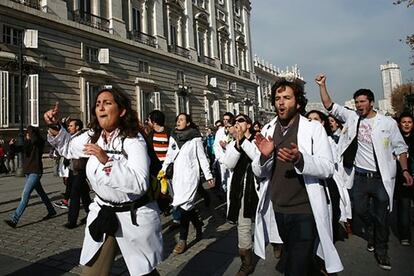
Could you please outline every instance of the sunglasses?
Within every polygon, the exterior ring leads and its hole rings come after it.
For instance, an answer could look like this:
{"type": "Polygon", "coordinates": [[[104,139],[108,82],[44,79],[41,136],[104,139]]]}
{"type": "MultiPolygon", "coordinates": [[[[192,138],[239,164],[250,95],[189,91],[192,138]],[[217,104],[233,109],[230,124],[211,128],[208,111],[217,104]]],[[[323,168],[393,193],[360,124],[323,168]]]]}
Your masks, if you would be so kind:
{"type": "Polygon", "coordinates": [[[234,121],[238,123],[242,123],[246,122],[246,119],[242,117],[237,119],[234,121]]]}

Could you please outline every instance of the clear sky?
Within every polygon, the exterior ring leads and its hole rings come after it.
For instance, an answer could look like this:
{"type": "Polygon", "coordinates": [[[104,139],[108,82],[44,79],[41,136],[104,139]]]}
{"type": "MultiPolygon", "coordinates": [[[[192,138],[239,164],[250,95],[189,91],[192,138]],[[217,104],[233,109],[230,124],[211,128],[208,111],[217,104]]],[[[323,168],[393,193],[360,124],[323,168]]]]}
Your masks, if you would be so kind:
{"type": "Polygon", "coordinates": [[[414,33],[414,7],[407,8],[404,4],[396,6],[392,4],[393,0],[262,0],[252,0],[251,23],[251,32],[253,53],[282,69],[298,64],[302,75],[307,83],[305,88],[310,102],[319,101],[319,91],[314,81],[315,75],[321,72],[327,75],[328,90],[334,101],[343,104],[345,100],[352,98],[353,92],[360,88],[368,88],[374,91],[376,98],[376,102],[383,97],[380,66],[388,61],[398,64],[401,69],[403,82],[414,81],[414,70],[409,66],[410,48],[399,39],[405,39],[406,35],[414,33]]]}

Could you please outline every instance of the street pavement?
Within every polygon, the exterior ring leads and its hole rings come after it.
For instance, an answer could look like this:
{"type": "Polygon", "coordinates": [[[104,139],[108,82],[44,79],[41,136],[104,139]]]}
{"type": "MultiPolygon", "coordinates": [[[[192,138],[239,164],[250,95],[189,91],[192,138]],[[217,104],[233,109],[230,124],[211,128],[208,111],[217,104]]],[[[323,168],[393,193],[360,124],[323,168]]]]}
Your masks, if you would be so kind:
{"type": "MultiPolygon", "coordinates": [[[[0,234],[0,275],[78,275],[82,271],[78,263],[84,232],[84,224],[72,230],[64,228],[67,218],[67,209],[57,209],[58,215],[50,220],[42,221],[42,217],[48,214],[45,207],[34,191],[28,205],[16,229],[12,229],[3,222],[14,210],[19,202],[24,183],[24,178],[4,175],[0,177],[0,234]]],[[[204,222],[203,240],[194,243],[195,233],[190,225],[189,248],[184,254],[177,255],[172,252],[175,244],[178,239],[178,230],[169,231],[168,228],[171,223],[170,217],[161,216],[164,239],[164,252],[165,260],[157,268],[161,275],[195,275],[199,276],[208,275],[235,275],[240,265],[237,246],[237,232],[235,226],[227,223],[225,219],[225,205],[222,198],[218,197],[216,193],[209,191],[212,201],[209,207],[205,206],[204,202],[200,199],[198,207],[204,222]]],[[[345,268],[339,275],[414,275],[414,246],[402,247],[391,231],[389,246],[389,253],[392,264],[392,270],[388,272],[381,269],[377,266],[373,253],[369,253],[366,249],[366,242],[360,237],[353,235],[347,240],[336,244],[345,268]]],[[[52,175],[52,163],[49,159],[45,159],[45,173],[42,178],[42,185],[52,201],[59,201],[62,197],[61,193],[65,190],[61,179],[52,175]]],[[[267,260],[257,260],[253,275],[282,275],[275,270],[276,260],[273,256],[271,245],[267,249],[267,260]]],[[[112,275],[129,275],[122,257],[118,256],[112,268],[112,275]]],[[[85,214],[81,209],[80,218],[84,218],[85,214]]]]}

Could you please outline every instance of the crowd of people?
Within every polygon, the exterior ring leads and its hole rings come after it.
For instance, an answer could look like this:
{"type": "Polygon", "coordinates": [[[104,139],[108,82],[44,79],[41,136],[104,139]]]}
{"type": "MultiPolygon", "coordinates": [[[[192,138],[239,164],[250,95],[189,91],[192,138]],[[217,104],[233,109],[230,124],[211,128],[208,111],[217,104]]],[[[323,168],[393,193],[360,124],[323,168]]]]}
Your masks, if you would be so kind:
{"type": "MultiPolygon", "coordinates": [[[[202,130],[194,123],[190,114],[180,113],[175,119],[175,126],[170,129],[165,124],[165,115],[159,110],[151,111],[143,124],[139,121],[128,96],[122,91],[106,88],[98,92],[91,112],[92,119],[88,129],[83,129],[82,120],[67,118],[61,121],[58,103],[43,115],[48,128],[48,141],[54,150],[53,154],[66,187],[65,196],[61,202],[54,202],[55,207],[68,208],[68,221],[64,226],[70,229],[77,227],[81,200],[88,217],[79,222],[87,225],[80,260],[85,275],[109,275],[116,254],[121,252],[131,275],[158,275],[156,267],[163,259],[163,237],[161,231],[160,214],[172,215],[173,227],[179,228],[179,239],[173,251],[176,255],[187,251],[190,221],[196,231],[196,241],[202,239],[204,226],[198,212],[197,197],[202,196],[207,206],[210,199],[204,187],[219,189],[227,203],[226,221],[236,225],[241,265],[237,275],[248,275],[254,271],[254,254],[264,259],[266,246],[271,243],[278,261],[277,269],[287,275],[323,275],[334,274],[344,269],[334,243],[345,238],[353,232],[353,220],[357,218],[362,221],[362,232],[367,242],[367,250],[373,253],[380,268],[390,270],[392,265],[388,254],[389,218],[395,197],[397,203],[399,238],[402,246],[411,245],[410,210],[414,194],[413,182],[414,164],[413,116],[409,113],[402,113],[398,120],[379,114],[374,108],[374,93],[368,89],[360,89],[353,94],[356,110],[351,110],[333,102],[328,92],[325,74],[318,74],[315,79],[325,111],[313,110],[306,112],[307,101],[303,82],[291,77],[280,77],[271,88],[271,101],[276,111],[275,117],[264,125],[245,114],[224,113],[223,118],[202,130]],[[96,196],[90,199],[90,187],[96,196]]],[[[41,156],[45,142],[36,127],[28,126],[24,146],[16,146],[14,140],[9,143],[13,153],[24,152],[26,181],[20,205],[5,223],[15,228],[27,205],[31,192],[35,189],[48,209],[44,220],[53,217],[56,212],[40,183],[43,170],[41,156]]]]}

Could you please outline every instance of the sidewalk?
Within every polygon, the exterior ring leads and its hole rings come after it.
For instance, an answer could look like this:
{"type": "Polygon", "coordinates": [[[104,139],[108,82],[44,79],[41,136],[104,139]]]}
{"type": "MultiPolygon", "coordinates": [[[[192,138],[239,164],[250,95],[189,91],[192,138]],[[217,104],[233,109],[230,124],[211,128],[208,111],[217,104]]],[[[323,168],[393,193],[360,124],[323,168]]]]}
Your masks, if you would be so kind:
{"type": "MultiPolygon", "coordinates": [[[[41,221],[42,217],[46,214],[46,209],[35,192],[17,228],[13,229],[0,222],[0,275],[77,275],[82,271],[78,264],[84,233],[84,226],[69,230],[63,227],[67,217],[67,210],[57,209],[58,215],[49,221],[41,221]]],[[[212,199],[211,206],[207,209],[201,199],[199,203],[200,214],[204,221],[203,238],[200,242],[194,243],[195,233],[191,225],[188,241],[189,249],[181,255],[175,255],[172,251],[178,238],[178,229],[167,233],[167,228],[171,222],[170,217],[161,216],[164,240],[164,252],[165,260],[157,267],[161,275],[235,275],[239,269],[240,261],[238,257],[237,238],[237,232],[234,226],[225,222],[225,203],[210,192],[212,199]]],[[[400,246],[395,236],[391,233],[389,242],[392,265],[391,273],[378,268],[372,253],[367,252],[365,248],[366,242],[357,236],[353,236],[345,242],[338,242],[337,247],[346,270],[338,275],[414,275],[414,271],[411,260],[414,256],[414,246],[406,247],[400,246]]],[[[17,207],[24,182],[24,178],[11,176],[0,177],[0,220],[6,219],[11,212],[17,207]]],[[[64,188],[61,179],[52,175],[51,163],[45,162],[45,173],[42,178],[42,184],[52,201],[60,200],[64,188]]],[[[267,249],[267,259],[258,261],[253,275],[281,275],[275,271],[276,263],[270,245],[267,249]]],[[[112,275],[129,275],[123,260],[120,256],[113,266],[112,275]]],[[[85,216],[82,209],[79,218],[85,216]]]]}

